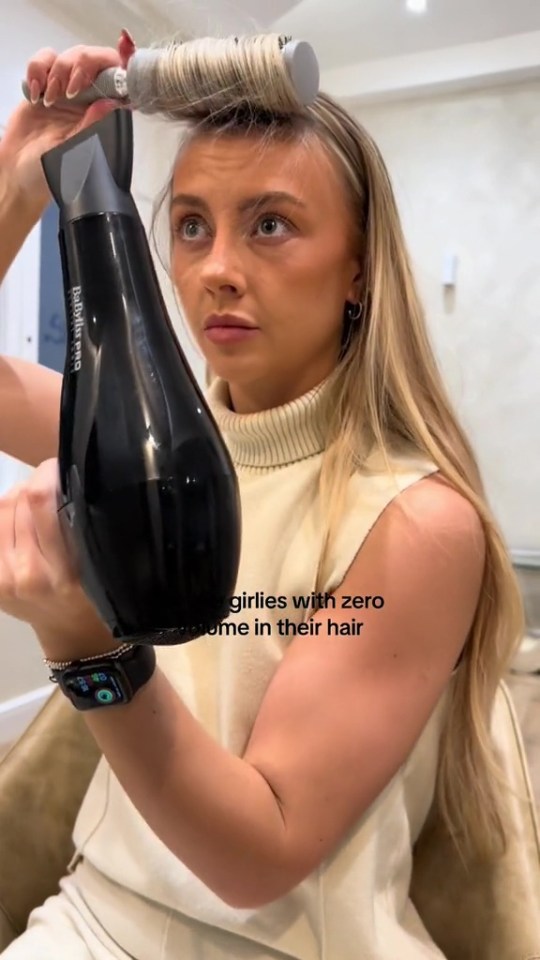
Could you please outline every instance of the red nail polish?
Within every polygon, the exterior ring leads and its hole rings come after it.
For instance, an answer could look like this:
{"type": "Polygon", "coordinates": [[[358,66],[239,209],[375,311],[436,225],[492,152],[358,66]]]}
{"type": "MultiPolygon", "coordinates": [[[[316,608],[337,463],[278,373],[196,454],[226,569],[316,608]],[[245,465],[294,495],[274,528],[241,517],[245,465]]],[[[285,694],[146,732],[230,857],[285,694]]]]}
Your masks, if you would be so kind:
{"type": "Polygon", "coordinates": [[[128,42],[134,47],[135,47],[135,42],[131,35],[127,29],[123,28],[121,32],[121,36],[120,39],[124,39],[128,42]]]}

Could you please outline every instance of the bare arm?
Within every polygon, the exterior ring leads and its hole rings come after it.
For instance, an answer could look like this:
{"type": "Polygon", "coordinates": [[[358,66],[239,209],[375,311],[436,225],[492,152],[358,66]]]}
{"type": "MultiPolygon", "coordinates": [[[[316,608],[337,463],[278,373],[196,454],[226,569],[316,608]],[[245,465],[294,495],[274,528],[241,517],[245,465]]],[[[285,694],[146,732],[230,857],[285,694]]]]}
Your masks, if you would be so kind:
{"type": "Polygon", "coordinates": [[[61,375],[40,365],[12,357],[0,356],[0,451],[18,459],[31,466],[38,466],[42,461],[58,456],[60,399],[62,380],[61,375]]]}
{"type": "Polygon", "coordinates": [[[43,210],[43,204],[38,200],[32,201],[21,192],[16,185],[11,171],[3,161],[2,155],[0,152],[0,283],[3,281],[10,267],[29,234],[38,221],[43,210]]]}
{"type": "MultiPolygon", "coordinates": [[[[60,396],[62,379],[60,375],[36,364],[16,358],[0,356],[0,450],[32,466],[36,466],[44,460],[57,455],[60,396]]],[[[0,284],[4,279],[12,264],[34,226],[38,223],[47,202],[43,189],[27,189],[21,185],[7,137],[0,150],[0,284]]],[[[20,121],[17,117],[10,125],[16,128],[20,121]]]]}
{"type": "MultiPolygon", "coordinates": [[[[36,364],[16,358],[0,356],[0,450],[32,466],[57,455],[60,400],[62,376],[36,364]]],[[[28,235],[40,217],[43,207],[41,200],[30,201],[18,188],[0,153],[0,283],[5,276],[28,235]]]]}

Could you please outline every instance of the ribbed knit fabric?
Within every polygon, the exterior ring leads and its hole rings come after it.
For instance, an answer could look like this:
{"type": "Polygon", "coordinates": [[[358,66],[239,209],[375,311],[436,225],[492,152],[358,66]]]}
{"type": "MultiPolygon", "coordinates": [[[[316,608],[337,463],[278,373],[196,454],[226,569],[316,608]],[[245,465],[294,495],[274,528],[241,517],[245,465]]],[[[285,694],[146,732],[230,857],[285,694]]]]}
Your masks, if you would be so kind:
{"type": "MultiPolygon", "coordinates": [[[[434,960],[442,956],[426,932],[408,896],[413,845],[432,805],[445,700],[444,695],[408,759],[332,856],[290,894],[258,910],[234,910],[223,903],[163,846],[136,811],[104,759],[100,764],[79,815],[74,834],[78,860],[84,860],[74,873],[87,905],[117,943],[139,960],[268,960],[279,957],[300,960],[434,960]]],[[[312,614],[295,608],[291,597],[309,595],[314,588],[321,538],[318,486],[323,450],[328,381],[292,403],[261,413],[242,415],[229,410],[227,385],[218,379],[209,389],[209,402],[235,463],[241,492],[243,542],[236,594],[286,597],[286,608],[243,609],[229,619],[250,622],[249,636],[205,637],[179,647],[159,649],[159,662],[189,709],[224,748],[241,756],[265,692],[291,638],[280,636],[276,620],[285,617],[297,623],[312,614]],[[271,636],[256,635],[256,619],[271,624],[271,636]]],[[[366,469],[349,480],[346,514],[333,543],[323,589],[330,594],[339,585],[368,534],[390,501],[413,483],[435,471],[435,466],[404,449],[394,459],[391,475],[374,452],[366,469]]],[[[364,775],[359,757],[358,777],[364,775]]]]}
{"type": "Polygon", "coordinates": [[[321,453],[325,446],[325,421],[330,380],[324,382],[306,394],[283,406],[248,415],[239,415],[231,410],[227,384],[221,380],[216,380],[211,387],[208,399],[238,472],[271,470],[277,467],[282,467],[321,453]]]}

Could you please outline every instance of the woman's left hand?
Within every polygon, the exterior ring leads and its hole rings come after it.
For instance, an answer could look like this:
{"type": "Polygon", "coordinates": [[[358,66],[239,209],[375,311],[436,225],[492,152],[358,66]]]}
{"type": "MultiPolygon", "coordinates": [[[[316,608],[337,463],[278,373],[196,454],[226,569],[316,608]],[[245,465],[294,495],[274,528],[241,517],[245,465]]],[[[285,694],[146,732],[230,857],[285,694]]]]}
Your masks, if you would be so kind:
{"type": "Polygon", "coordinates": [[[34,629],[47,657],[54,659],[68,659],[100,652],[114,645],[111,634],[82,588],[76,566],[66,547],[57,512],[58,460],[49,458],[38,466],[28,480],[16,486],[0,499],[0,608],[9,615],[29,623],[34,629]]]}

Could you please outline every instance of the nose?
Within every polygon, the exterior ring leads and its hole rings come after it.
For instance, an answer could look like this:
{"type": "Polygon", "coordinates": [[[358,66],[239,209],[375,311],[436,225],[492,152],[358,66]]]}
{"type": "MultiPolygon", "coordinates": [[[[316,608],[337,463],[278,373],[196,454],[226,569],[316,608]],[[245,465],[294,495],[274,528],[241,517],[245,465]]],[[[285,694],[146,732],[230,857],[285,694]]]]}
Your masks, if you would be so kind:
{"type": "Polygon", "coordinates": [[[229,234],[224,233],[220,235],[216,234],[211,247],[202,264],[200,278],[207,291],[216,296],[224,293],[237,297],[242,296],[246,288],[246,279],[240,251],[237,244],[229,234]]]}

